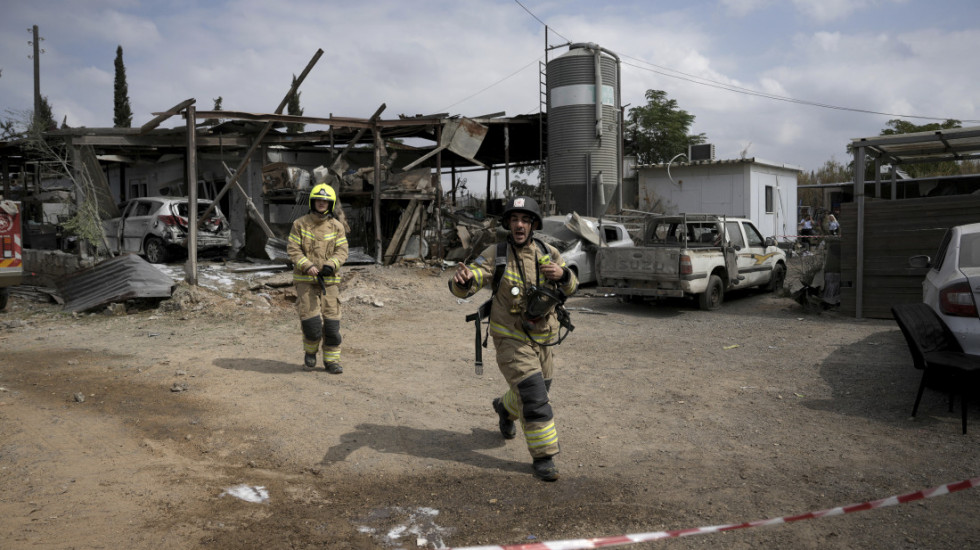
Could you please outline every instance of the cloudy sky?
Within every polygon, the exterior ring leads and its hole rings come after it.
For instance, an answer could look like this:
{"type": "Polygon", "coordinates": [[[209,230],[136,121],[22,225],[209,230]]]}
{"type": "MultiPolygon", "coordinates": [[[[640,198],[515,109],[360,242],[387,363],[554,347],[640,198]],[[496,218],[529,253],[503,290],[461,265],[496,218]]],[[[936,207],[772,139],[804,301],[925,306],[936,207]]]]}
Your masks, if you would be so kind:
{"type": "MultiPolygon", "coordinates": [[[[198,110],[209,110],[220,95],[225,110],[273,113],[296,76],[321,47],[325,52],[300,89],[306,116],[369,117],[383,103],[388,105],[381,118],[447,112],[471,117],[505,110],[507,116],[539,112],[539,62],[545,61],[546,35],[550,46],[593,41],[622,58],[622,103],[642,106],[646,89],[662,90],[696,118],[692,131],[706,134],[720,159],[750,156],[813,170],[832,158],[845,163],[849,139],[878,135],[890,119],[903,118],[917,124],[952,118],[980,126],[980,3],[975,0],[522,0],[363,0],[356,2],[325,0],[201,0],[0,0],[0,114],[22,113],[33,108],[32,25],[38,25],[41,38],[41,88],[60,123],[66,116],[69,126],[112,127],[115,47],[122,45],[135,127],[185,99],[196,98],[198,110]]],[[[547,53],[552,59],[568,50],[559,46],[547,53]]]]}

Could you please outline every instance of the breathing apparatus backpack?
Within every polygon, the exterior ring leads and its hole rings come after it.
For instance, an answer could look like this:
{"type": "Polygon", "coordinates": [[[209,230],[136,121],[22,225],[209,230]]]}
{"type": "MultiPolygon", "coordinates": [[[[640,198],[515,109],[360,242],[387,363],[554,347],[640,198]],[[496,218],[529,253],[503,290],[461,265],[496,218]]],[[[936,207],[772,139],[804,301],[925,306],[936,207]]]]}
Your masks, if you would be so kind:
{"type": "MultiPolygon", "coordinates": [[[[527,304],[526,310],[522,315],[522,328],[529,339],[536,344],[547,347],[560,344],[574,328],[570,320],[570,315],[564,307],[564,303],[567,298],[559,288],[553,289],[532,284],[528,289],[527,304]],[[565,335],[560,335],[557,341],[550,343],[539,342],[528,333],[529,322],[533,322],[550,313],[553,307],[561,328],[565,328],[565,335]]],[[[497,243],[491,287],[491,296],[478,309],[475,313],[466,316],[465,321],[475,323],[475,370],[477,375],[483,375],[482,348],[487,347],[489,332],[489,319],[493,302],[506,268],[508,243],[505,241],[497,243]],[[480,328],[486,318],[487,328],[481,344],[480,328]]],[[[548,255],[548,251],[543,242],[537,239],[532,239],[542,255],[548,255]]]]}

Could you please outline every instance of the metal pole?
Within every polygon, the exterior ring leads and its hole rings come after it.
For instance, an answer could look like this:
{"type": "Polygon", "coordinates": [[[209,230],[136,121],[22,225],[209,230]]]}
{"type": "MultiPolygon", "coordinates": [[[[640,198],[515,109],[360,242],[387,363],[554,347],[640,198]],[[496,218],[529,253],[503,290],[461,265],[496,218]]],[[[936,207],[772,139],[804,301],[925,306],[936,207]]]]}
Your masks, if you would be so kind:
{"type": "Polygon", "coordinates": [[[864,178],[865,174],[865,147],[854,147],[854,192],[857,205],[856,253],[855,318],[863,318],[864,254],[864,238],[865,222],[864,218],[865,208],[864,178]]]}
{"type": "MultiPolygon", "coordinates": [[[[436,164],[436,175],[433,183],[436,193],[435,219],[436,225],[436,246],[435,257],[441,260],[444,259],[442,244],[442,222],[441,217],[442,197],[443,193],[441,181],[442,173],[442,159],[441,152],[437,155],[436,164]]],[[[442,125],[439,125],[437,131],[437,142],[441,142],[441,135],[442,125]]],[[[455,180],[452,181],[451,188],[455,187],[455,180]]],[[[455,190],[453,195],[455,203],[455,190]]],[[[421,250],[421,241],[420,243],[420,252],[421,250]]]]}
{"type": "Polygon", "coordinates": [[[33,51],[34,73],[34,118],[36,120],[40,113],[41,105],[40,82],[40,70],[39,57],[40,53],[39,42],[39,31],[37,25],[33,25],[33,51]]]}
{"type": "Polygon", "coordinates": [[[505,196],[509,195],[510,187],[510,175],[509,152],[510,141],[509,138],[509,124],[504,124],[504,152],[505,174],[505,196]]]}
{"type": "Polygon", "coordinates": [[[374,176],[373,211],[375,234],[376,260],[378,264],[383,264],[382,238],[380,198],[381,194],[381,181],[380,174],[381,166],[380,155],[381,141],[380,130],[376,122],[373,129],[374,137],[374,176]]]}
{"type": "Polygon", "coordinates": [[[185,112],[187,131],[186,178],[188,193],[188,210],[189,230],[187,247],[188,253],[188,259],[185,265],[185,281],[191,286],[197,286],[197,239],[198,235],[197,212],[197,201],[198,197],[197,180],[196,135],[195,129],[196,111],[195,105],[189,105],[185,112]]]}

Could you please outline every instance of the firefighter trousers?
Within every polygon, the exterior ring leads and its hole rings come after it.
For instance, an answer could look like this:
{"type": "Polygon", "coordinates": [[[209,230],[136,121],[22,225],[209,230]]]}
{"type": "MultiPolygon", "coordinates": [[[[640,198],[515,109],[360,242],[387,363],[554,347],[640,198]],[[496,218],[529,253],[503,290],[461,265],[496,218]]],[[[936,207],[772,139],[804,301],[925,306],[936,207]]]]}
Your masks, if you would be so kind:
{"type": "Polygon", "coordinates": [[[551,384],[554,364],[552,348],[505,337],[494,337],[494,344],[498,366],[510,388],[501,398],[503,404],[513,419],[520,420],[529,452],[533,458],[542,458],[556,455],[559,451],[558,439],[553,412],[548,395],[551,384]]]}
{"type": "Polygon", "coordinates": [[[312,284],[297,282],[295,285],[297,296],[296,306],[301,322],[304,352],[314,354],[322,345],[323,353],[323,362],[328,363],[340,363],[341,347],[340,325],[341,313],[339,294],[339,287],[335,285],[326,286],[326,292],[317,284],[312,284]]]}

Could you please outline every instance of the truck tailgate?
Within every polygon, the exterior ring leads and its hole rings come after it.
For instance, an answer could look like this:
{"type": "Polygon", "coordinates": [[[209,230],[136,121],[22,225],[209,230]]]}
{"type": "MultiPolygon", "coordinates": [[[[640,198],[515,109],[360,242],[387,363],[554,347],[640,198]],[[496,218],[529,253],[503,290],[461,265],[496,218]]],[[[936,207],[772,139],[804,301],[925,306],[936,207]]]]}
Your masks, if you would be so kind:
{"type": "Polygon", "coordinates": [[[674,280],[678,279],[680,249],[675,247],[601,247],[597,253],[596,268],[599,285],[613,284],[614,280],[639,280],[643,281],[674,280]]]}

